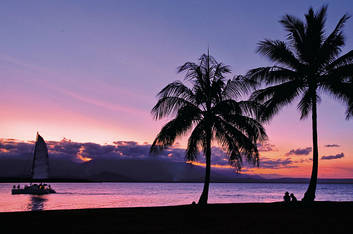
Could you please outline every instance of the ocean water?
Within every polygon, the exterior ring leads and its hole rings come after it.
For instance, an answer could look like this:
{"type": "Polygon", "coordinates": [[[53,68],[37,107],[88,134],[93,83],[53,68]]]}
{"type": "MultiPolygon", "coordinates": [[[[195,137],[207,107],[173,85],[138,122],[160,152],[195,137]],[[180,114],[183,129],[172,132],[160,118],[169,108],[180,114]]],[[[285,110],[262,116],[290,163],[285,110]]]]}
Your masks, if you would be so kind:
{"type": "MultiPolygon", "coordinates": [[[[52,183],[51,185],[57,192],[56,194],[40,195],[11,195],[11,189],[14,183],[0,183],[0,212],[15,211],[66,209],[96,208],[111,207],[137,207],[160,206],[191,204],[193,200],[197,202],[203,187],[203,183],[52,183]]],[[[281,201],[285,191],[295,194],[298,200],[302,198],[308,184],[262,183],[210,183],[209,203],[234,203],[257,202],[270,202],[281,201]]],[[[353,201],[353,184],[318,184],[317,191],[316,200],[323,201],[353,201]]],[[[25,185],[21,183],[21,188],[25,185]]]]}

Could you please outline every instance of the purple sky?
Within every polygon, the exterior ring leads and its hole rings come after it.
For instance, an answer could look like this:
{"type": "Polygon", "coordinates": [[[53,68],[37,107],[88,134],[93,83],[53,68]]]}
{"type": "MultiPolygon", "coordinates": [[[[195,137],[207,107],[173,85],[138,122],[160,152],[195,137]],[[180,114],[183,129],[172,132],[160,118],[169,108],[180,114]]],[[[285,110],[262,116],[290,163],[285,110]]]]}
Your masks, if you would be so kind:
{"type": "MultiPolygon", "coordinates": [[[[155,94],[168,83],[177,79],[183,79],[182,75],[176,75],[176,67],[187,61],[197,61],[198,57],[210,47],[211,54],[218,60],[232,67],[233,75],[243,74],[249,69],[270,63],[255,53],[256,45],[262,39],[284,39],[286,35],[278,20],[286,13],[302,18],[311,5],[316,9],[328,2],[327,28],[330,32],[344,13],[353,14],[353,5],[352,1],[229,1],[86,1],[3,1],[0,10],[0,30],[1,34],[0,53],[0,101],[0,138],[14,138],[24,140],[33,140],[37,130],[48,140],[60,140],[64,137],[80,142],[111,143],[118,140],[127,140],[151,143],[164,121],[155,122],[149,112],[156,101],[155,94]]],[[[344,158],[337,158],[341,165],[353,165],[353,150],[351,144],[353,137],[353,120],[345,121],[344,106],[329,97],[323,96],[318,113],[320,154],[324,156],[337,155],[344,151],[344,158]],[[323,146],[327,144],[340,144],[339,150],[323,146]]],[[[285,154],[291,150],[304,149],[311,146],[311,120],[299,121],[299,114],[293,105],[282,110],[267,127],[270,142],[278,148],[277,154],[265,155],[274,158],[286,158],[285,154]]],[[[353,18],[345,25],[346,44],[344,52],[353,48],[353,18]]],[[[352,173],[348,173],[344,176],[353,177],[352,173]]]]}

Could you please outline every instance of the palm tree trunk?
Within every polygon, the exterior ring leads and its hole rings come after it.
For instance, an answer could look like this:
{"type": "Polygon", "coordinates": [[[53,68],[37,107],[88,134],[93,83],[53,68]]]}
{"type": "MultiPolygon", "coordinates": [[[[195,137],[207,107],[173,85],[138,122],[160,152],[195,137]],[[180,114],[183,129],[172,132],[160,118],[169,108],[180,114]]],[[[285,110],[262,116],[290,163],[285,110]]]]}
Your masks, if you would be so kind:
{"type": "Polygon", "coordinates": [[[318,146],[317,125],[317,113],[316,92],[312,100],[313,101],[312,108],[312,117],[313,147],[313,161],[312,172],[309,186],[306,192],[305,193],[303,200],[305,202],[313,202],[315,198],[316,187],[317,183],[318,169],[318,146]]]}
{"type": "Polygon", "coordinates": [[[198,203],[200,205],[207,205],[208,197],[209,186],[210,180],[211,162],[211,135],[210,130],[207,134],[207,139],[205,152],[206,160],[206,169],[204,185],[203,190],[198,203]]]}

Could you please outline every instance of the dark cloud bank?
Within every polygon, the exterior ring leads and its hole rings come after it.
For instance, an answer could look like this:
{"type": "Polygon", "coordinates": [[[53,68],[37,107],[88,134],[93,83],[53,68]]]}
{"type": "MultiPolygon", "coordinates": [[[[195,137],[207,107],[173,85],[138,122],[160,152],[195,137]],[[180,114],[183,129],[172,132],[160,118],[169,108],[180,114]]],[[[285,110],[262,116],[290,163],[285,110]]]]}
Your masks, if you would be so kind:
{"type": "MultiPolygon", "coordinates": [[[[110,145],[103,145],[92,143],[79,143],[64,139],[61,141],[47,141],[49,153],[50,178],[60,178],[98,180],[131,181],[202,181],[204,174],[204,168],[184,162],[185,150],[178,148],[171,148],[162,152],[158,155],[149,155],[150,144],[141,144],[131,141],[117,141],[110,145]]],[[[17,177],[28,177],[30,174],[30,170],[33,157],[34,142],[22,142],[10,139],[0,139],[0,177],[4,178],[17,177]]],[[[244,174],[251,166],[245,165],[243,174],[236,174],[232,168],[218,168],[229,165],[226,157],[223,151],[217,147],[212,147],[212,164],[219,166],[212,168],[212,180],[223,181],[230,181],[241,178],[257,178],[257,177],[244,174]]],[[[291,159],[282,159],[272,160],[268,158],[263,158],[260,162],[260,167],[273,169],[286,167],[288,168],[293,167],[291,159]]],[[[259,150],[264,151],[271,151],[274,147],[272,144],[260,145],[259,150]]],[[[203,157],[199,156],[199,162],[204,163],[203,157]]]]}

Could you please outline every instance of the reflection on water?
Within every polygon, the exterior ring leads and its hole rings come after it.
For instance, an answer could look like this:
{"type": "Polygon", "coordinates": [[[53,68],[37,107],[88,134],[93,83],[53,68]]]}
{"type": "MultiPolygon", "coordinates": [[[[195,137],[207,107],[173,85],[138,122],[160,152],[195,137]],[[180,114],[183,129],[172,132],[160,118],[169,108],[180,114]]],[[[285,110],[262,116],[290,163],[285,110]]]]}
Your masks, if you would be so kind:
{"type": "Polygon", "coordinates": [[[44,195],[31,195],[31,196],[28,203],[27,209],[30,210],[35,211],[42,210],[44,209],[44,205],[47,200],[44,195]]]}
{"type": "MultiPolygon", "coordinates": [[[[13,184],[7,183],[0,183],[0,212],[11,211],[20,211],[66,209],[100,208],[109,207],[128,207],[151,206],[161,206],[190,204],[198,199],[202,191],[203,183],[53,183],[52,186],[56,189],[58,193],[42,195],[33,195],[23,194],[11,195],[11,189],[13,184]]],[[[302,198],[307,188],[307,184],[300,184],[250,183],[210,183],[209,203],[268,202],[282,201],[284,192],[288,191],[295,194],[298,199],[302,198]]],[[[318,184],[317,189],[316,199],[320,201],[353,201],[353,184],[318,184]]]]}

